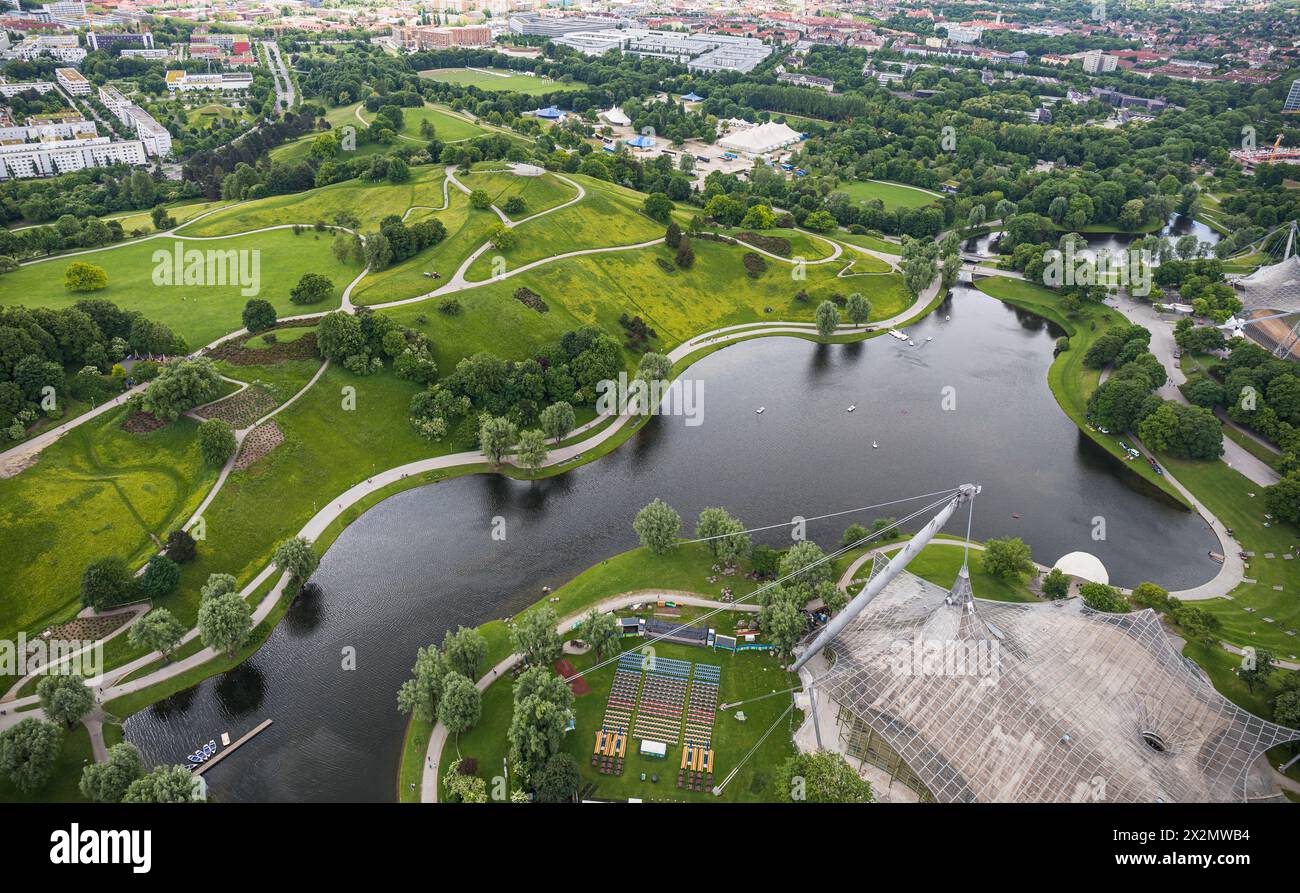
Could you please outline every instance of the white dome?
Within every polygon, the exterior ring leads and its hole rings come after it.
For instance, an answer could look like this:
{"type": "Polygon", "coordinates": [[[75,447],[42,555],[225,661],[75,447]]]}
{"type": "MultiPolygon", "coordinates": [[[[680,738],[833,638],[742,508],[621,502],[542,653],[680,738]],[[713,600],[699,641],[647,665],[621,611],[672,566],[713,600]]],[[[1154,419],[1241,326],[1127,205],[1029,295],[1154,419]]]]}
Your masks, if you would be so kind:
{"type": "Polygon", "coordinates": [[[1055,563],[1054,568],[1059,569],[1067,575],[1093,582],[1108,584],[1109,580],[1108,574],[1102,562],[1095,556],[1089,553],[1081,551],[1074,551],[1063,556],[1055,563]]]}

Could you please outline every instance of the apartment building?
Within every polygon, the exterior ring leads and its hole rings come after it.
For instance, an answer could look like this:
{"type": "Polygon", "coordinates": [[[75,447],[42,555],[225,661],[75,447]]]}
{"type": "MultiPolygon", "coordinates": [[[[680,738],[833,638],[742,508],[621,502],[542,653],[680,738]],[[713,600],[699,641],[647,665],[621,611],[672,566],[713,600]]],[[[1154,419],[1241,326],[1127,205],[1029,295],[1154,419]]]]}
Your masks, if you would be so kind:
{"type": "Polygon", "coordinates": [[[1107,73],[1115,70],[1118,63],[1118,57],[1095,50],[1084,53],[1082,60],[1084,71],[1091,74],[1107,73]]]}
{"type": "Polygon", "coordinates": [[[61,68],[55,68],[55,77],[57,82],[65,91],[74,96],[83,96],[90,95],[92,91],[91,84],[79,70],[72,68],[61,68]]]}
{"type": "Polygon", "coordinates": [[[187,92],[197,90],[239,91],[250,89],[254,75],[246,72],[235,72],[211,74],[189,73],[182,70],[173,70],[166,73],[166,85],[168,90],[187,92]]]}
{"type": "Polygon", "coordinates": [[[101,102],[115,117],[131,128],[150,156],[164,157],[171,153],[172,137],[165,127],[158,122],[147,112],[126,98],[114,87],[106,86],[100,88],[98,96],[101,102]]]}
{"type": "Polygon", "coordinates": [[[30,61],[44,55],[49,56],[68,64],[78,64],[85,58],[87,51],[79,45],[76,35],[33,35],[26,38],[3,53],[3,58],[10,60],[18,59],[30,61]]]}
{"type": "Polygon", "coordinates": [[[115,48],[129,49],[127,48],[154,50],[154,40],[151,32],[145,31],[138,33],[92,31],[87,34],[87,44],[93,50],[100,50],[109,51],[115,48]]]}
{"type": "Polygon", "coordinates": [[[107,137],[99,136],[94,138],[49,141],[0,145],[0,180],[53,176],[89,168],[110,166],[118,164],[143,165],[147,162],[144,146],[140,141],[112,141],[107,137]]]}
{"type": "Polygon", "coordinates": [[[435,27],[414,26],[394,28],[394,37],[396,42],[405,49],[413,51],[420,50],[433,50],[462,47],[483,47],[490,46],[494,40],[489,26],[435,27]]]}

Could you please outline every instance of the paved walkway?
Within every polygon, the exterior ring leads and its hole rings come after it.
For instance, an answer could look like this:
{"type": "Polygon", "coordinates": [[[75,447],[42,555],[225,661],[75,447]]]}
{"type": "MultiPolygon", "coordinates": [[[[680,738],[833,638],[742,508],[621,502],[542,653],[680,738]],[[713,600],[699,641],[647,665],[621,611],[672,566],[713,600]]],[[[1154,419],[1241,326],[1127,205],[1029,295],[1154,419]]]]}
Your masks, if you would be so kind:
{"type": "MultiPolygon", "coordinates": [[[[692,592],[659,589],[655,590],[638,590],[607,598],[561,619],[557,624],[557,631],[562,635],[574,622],[593,610],[604,613],[624,608],[637,603],[669,595],[677,603],[695,606],[750,612],[757,612],[760,606],[753,604],[720,602],[692,592]]],[[[421,802],[437,803],[440,759],[449,734],[445,726],[439,721],[434,727],[426,751],[426,757],[421,782],[421,802]]],[[[515,653],[500,661],[474,684],[480,691],[484,691],[494,682],[509,671],[522,657],[515,653]]]]}

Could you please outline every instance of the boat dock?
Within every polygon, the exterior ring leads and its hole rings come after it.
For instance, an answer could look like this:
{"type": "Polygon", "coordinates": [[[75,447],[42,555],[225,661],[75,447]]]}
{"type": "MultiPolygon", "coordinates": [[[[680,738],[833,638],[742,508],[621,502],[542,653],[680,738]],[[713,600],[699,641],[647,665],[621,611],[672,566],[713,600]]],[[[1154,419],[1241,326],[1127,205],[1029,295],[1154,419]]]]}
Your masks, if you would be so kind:
{"type": "Polygon", "coordinates": [[[192,775],[201,775],[271,725],[273,720],[268,718],[228,746],[223,749],[209,760],[197,766],[193,771],[192,775]]]}
{"type": "Polygon", "coordinates": [[[904,333],[896,329],[890,329],[888,332],[889,335],[899,340],[906,341],[907,337],[904,333]]]}

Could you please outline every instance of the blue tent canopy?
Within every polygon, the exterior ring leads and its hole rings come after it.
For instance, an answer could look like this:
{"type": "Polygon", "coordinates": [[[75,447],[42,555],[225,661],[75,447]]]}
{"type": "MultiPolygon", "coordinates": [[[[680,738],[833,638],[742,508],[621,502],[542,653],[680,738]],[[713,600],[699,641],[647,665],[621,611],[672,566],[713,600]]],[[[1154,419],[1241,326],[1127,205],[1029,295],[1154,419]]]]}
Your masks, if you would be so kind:
{"type": "Polygon", "coordinates": [[[638,135],[627,140],[628,145],[637,148],[650,148],[654,146],[654,141],[651,137],[644,135],[638,135]]]}
{"type": "Polygon", "coordinates": [[[552,119],[561,117],[563,113],[556,106],[549,106],[551,107],[537,109],[533,113],[536,117],[552,119]]]}
{"type": "Polygon", "coordinates": [[[681,96],[680,98],[686,101],[691,102],[697,102],[702,100],[704,98],[692,92],[681,96]]]}

